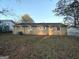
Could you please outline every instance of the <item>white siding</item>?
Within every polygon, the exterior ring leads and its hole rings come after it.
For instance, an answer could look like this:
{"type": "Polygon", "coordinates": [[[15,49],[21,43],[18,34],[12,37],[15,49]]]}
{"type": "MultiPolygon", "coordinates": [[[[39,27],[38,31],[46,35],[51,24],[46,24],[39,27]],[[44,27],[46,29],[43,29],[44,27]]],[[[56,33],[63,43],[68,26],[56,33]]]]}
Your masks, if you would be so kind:
{"type": "Polygon", "coordinates": [[[79,28],[77,28],[71,27],[67,29],[67,35],[78,36],[79,36],[79,28]]]}

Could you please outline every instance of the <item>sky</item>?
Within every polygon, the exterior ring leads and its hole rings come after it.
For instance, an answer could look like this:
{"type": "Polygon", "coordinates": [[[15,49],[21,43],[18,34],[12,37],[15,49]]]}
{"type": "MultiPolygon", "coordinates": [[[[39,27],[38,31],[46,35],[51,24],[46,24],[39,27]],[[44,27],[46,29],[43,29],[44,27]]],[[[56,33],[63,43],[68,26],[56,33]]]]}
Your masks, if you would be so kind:
{"type": "Polygon", "coordinates": [[[63,17],[57,16],[56,17],[54,12],[51,11],[55,9],[56,5],[56,2],[57,4],[58,0],[22,0],[19,2],[18,0],[18,2],[14,0],[1,0],[0,5],[1,6],[0,9],[0,11],[2,7],[3,8],[5,9],[6,8],[10,10],[11,14],[13,14],[13,16],[6,16],[0,15],[0,19],[11,19],[15,21],[17,21],[21,20],[21,16],[25,14],[29,14],[27,15],[31,16],[32,19],[37,23],[58,23],[63,22],[63,17]]]}

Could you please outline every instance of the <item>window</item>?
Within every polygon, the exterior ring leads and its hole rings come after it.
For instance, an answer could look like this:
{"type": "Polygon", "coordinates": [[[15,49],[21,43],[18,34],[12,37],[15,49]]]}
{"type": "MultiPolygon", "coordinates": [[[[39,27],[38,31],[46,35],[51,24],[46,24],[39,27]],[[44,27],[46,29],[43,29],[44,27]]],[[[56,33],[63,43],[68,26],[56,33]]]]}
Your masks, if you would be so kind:
{"type": "Polygon", "coordinates": [[[38,26],[39,29],[42,30],[45,28],[42,26],[38,26]]]}
{"type": "Polygon", "coordinates": [[[60,29],[60,27],[57,27],[58,32],[60,29]]]}
{"type": "Polygon", "coordinates": [[[54,27],[50,26],[50,30],[51,29],[54,27]]]}

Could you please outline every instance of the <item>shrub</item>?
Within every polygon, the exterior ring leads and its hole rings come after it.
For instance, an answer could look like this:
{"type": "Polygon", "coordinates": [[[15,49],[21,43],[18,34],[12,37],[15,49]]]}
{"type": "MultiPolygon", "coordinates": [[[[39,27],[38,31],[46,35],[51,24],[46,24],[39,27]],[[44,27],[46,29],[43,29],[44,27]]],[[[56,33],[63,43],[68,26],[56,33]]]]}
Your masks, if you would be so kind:
{"type": "Polygon", "coordinates": [[[23,35],[23,32],[19,32],[16,34],[23,35]]]}

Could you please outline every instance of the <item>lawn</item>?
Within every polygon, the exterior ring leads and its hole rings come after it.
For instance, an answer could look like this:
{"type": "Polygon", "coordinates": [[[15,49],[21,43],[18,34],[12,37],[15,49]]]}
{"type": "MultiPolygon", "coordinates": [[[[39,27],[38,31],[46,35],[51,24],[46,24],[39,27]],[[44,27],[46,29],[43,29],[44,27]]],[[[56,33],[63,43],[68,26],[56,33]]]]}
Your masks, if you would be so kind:
{"type": "Polygon", "coordinates": [[[0,34],[0,47],[4,48],[3,49],[2,55],[8,55],[10,59],[79,59],[79,43],[78,45],[79,41],[79,38],[77,37],[63,36],[38,36],[24,35],[19,35],[5,34],[0,34]]]}

